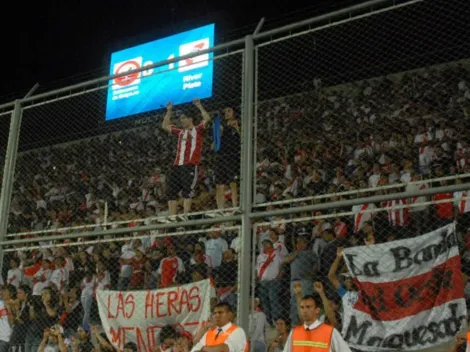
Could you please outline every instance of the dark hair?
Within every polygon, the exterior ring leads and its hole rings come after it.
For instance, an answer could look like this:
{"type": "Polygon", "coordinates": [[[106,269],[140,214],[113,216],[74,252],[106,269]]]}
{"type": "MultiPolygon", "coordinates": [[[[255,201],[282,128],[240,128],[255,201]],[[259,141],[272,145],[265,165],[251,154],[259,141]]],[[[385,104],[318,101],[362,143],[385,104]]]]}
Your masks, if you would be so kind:
{"type": "Polygon", "coordinates": [[[301,301],[309,300],[313,300],[317,308],[322,308],[322,301],[319,295],[315,294],[311,294],[313,295],[306,295],[302,297],[301,301]]]}
{"type": "Polygon", "coordinates": [[[229,303],[225,302],[221,302],[217,304],[214,308],[223,308],[228,311],[228,312],[233,313],[233,311],[232,307],[229,303]]]}
{"type": "Polygon", "coordinates": [[[32,291],[30,287],[29,286],[25,284],[21,284],[18,288],[18,290],[22,290],[23,292],[29,296],[30,296],[32,291]]]}
{"type": "Polygon", "coordinates": [[[12,297],[12,298],[16,298],[17,290],[15,286],[11,284],[6,284],[8,285],[3,286],[3,290],[6,291],[8,291],[12,297]]]}
{"type": "Polygon", "coordinates": [[[164,340],[168,338],[176,338],[176,336],[177,334],[175,329],[170,325],[167,325],[162,328],[159,338],[161,343],[163,343],[164,340]]]}
{"type": "Polygon", "coordinates": [[[196,273],[200,275],[201,277],[206,278],[208,277],[208,268],[207,264],[203,263],[199,264],[197,264],[192,266],[192,273],[196,273]]]}
{"type": "Polygon", "coordinates": [[[128,342],[124,345],[123,349],[128,349],[132,350],[136,352],[138,351],[138,347],[137,347],[136,343],[132,342],[128,342]]]}
{"type": "Polygon", "coordinates": [[[289,319],[285,317],[280,317],[276,320],[281,320],[285,322],[283,323],[285,323],[287,327],[291,327],[291,323],[289,319]]]}

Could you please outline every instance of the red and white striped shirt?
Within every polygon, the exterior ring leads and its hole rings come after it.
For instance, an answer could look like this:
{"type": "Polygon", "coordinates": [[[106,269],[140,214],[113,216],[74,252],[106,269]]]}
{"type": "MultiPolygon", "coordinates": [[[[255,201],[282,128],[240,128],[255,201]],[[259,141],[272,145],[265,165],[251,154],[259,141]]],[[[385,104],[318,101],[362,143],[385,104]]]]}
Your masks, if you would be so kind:
{"type": "Polygon", "coordinates": [[[181,129],[171,126],[171,134],[176,137],[178,137],[177,152],[174,164],[175,166],[190,165],[199,165],[202,150],[203,140],[203,132],[206,126],[202,123],[197,126],[194,126],[190,129],[181,129]]]}
{"type": "Polygon", "coordinates": [[[360,231],[363,227],[365,222],[372,220],[373,214],[376,214],[370,211],[377,208],[374,203],[365,203],[367,204],[360,205],[356,205],[352,207],[352,212],[356,213],[355,214],[354,219],[354,232],[356,233],[360,231]],[[365,211],[369,211],[369,212],[363,212],[365,211]]]}
{"type": "Polygon", "coordinates": [[[347,234],[347,227],[345,223],[343,222],[339,222],[334,225],[334,231],[337,238],[345,238],[347,234]]]}
{"type": "Polygon", "coordinates": [[[464,198],[470,197],[470,192],[468,191],[460,191],[454,193],[453,197],[456,198],[455,203],[458,208],[459,214],[461,215],[465,213],[470,212],[470,199],[461,199],[464,198]]]}
{"type": "Polygon", "coordinates": [[[396,200],[392,200],[385,202],[385,207],[393,209],[387,209],[389,223],[393,226],[400,227],[407,226],[409,222],[408,212],[410,208],[395,208],[398,207],[406,206],[408,203],[406,199],[400,199],[396,200]]]}

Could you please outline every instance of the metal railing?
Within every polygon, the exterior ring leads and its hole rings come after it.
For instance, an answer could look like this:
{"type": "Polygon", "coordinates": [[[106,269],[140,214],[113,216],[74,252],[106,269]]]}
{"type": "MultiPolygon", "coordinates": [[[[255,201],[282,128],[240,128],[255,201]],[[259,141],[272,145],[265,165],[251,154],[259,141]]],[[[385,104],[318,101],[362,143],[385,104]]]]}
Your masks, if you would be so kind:
{"type": "MultiPolygon", "coordinates": [[[[310,293],[314,288],[298,287],[297,282],[321,281],[330,302],[338,302],[336,271],[331,276],[322,265],[331,265],[337,257],[322,259],[322,250],[337,240],[352,253],[362,249],[365,256],[399,241],[424,240],[420,237],[454,222],[461,252],[465,253],[465,232],[470,173],[465,118],[470,110],[470,91],[465,84],[469,70],[457,61],[470,58],[468,40],[451,29],[468,26],[469,5],[460,0],[446,2],[374,0],[291,25],[251,35],[232,42],[114,76],[103,77],[53,91],[26,97],[0,106],[0,120],[8,121],[8,144],[0,144],[0,161],[4,162],[0,203],[0,275],[6,276],[6,259],[19,258],[32,267],[37,250],[56,259],[62,248],[73,253],[71,260],[81,263],[80,255],[98,267],[108,251],[116,258],[122,250],[143,251],[143,259],[155,266],[154,255],[171,253],[175,242],[188,270],[201,279],[200,271],[191,264],[200,253],[193,248],[214,239],[211,234],[225,233],[220,238],[227,255],[228,268],[236,257],[237,285],[230,285],[230,303],[236,305],[238,323],[250,332],[251,301],[260,295],[268,324],[274,325],[278,319],[298,321],[296,297],[299,292],[310,293]],[[141,114],[151,122],[136,129],[126,119],[102,125],[106,91],[116,78],[158,67],[156,75],[173,70],[169,65],[210,52],[215,69],[213,96],[199,104],[180,106],[188,114],[201,115],[214,134],[207,132],[201,137],[201,162],[191,175],[199,180],[190,190],[176,182],[173,160],[177,144],[164,135],[160,126],[171,109],[141,114]],[[284,264],[277,281],[266,283],[260,277],[264,241],[282,235],[286,251],[297,253],[296,243],[306,238],[318,255],[315,268],[304,277],[295,277],[296,266],[284,264]],[[221,128],[238,134],[240,144],[219,154],[210,146],[218,132],[206,119],[207,110],[210,119],[220,119],[221,128]],[[430,48],[401,32],[419,19],[416,36],[429,34],[439,46],[452,36],[450,47],[430,48]],[[405,57],[400,56],[391,29],[395,28],[405,57]],[[447,100],[432,104],[437,92],[443,92],[447,100]],[[454,62],[451,68],[427,69],[433,65],[454,62]],[[431,114],[426,120],[413,121],[413,114],[431,114]],[[331,229],[341,222],[346,230],[340,235],[331,229]],[[381,76],[403,72],[391,83],[381,76]],[[445,116],[443,128],[428,122],[445,116]],[[358,57],[350,57],[343,50],[350,45],[358,57]],[[185,209],[180,215],[172,213],[174,206],[185,209]],[[437,33],[431,24],[440,15],[437,33]],[[358,209],[367,204],[377,204],[372,209],[358,209]],[[235,116],[223,113],[229,107],[235,116]],[[267,296],[277,294],[277,303],[267,296]],[[171,198],[186,197],[182,203],[171,198]],[[407,72],[422,67],[420,73],[407,72]],[[378,247],[370,247],[370,237],[378,247]],[[391,95],[399,102],[390,102],[391,95]]],[[[157,266],[147,270],[145,280],[119,277],[111,286],[123,292],[130,288],[150,289],[166,287],[157,266]]],[[[181,272],[172,284],[190,284],[191,278],[181,272]]],[[[77,286],[63,287],[61,302],[77,286]]],[[[224,278],[216,275],[217,289],[225,289],[224,278]]],[[[139,263],[128,264],[125,257],[121,265],[135,265],[135,273],[140,273],[139,263]]],[[[374,343],[385,343],[393,344],[380,334],[374,343]]],[[[354,338],[354,347],[370,349],[360,341],[354,338]]],[[[373,303],[362,300],[360,304],[375,308],[373,303]]],[[[346,259],[346,272],[352,263],[346,259]]],[[[449,335],[439,341],[450,341],[449,335]]]]}

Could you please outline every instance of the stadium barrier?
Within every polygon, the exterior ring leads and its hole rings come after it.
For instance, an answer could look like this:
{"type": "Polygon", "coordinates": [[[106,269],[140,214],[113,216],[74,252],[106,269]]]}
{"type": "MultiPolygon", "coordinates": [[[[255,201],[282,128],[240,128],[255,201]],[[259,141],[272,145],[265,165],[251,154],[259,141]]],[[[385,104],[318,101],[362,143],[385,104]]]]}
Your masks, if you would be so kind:
{"type": "MultiPolygon", "coordinates": [[[[340,331],[351,347],[361,351],[395,350],[436,351],[466,329],[466,285],[467,277],[470,156],[468,149],[469,45],[465,33],[470,5],[462,1],[394,1],[376,0],[130,71],[39,94],[0,106],[1,133],[6,133],[0,144],[4,164],[0,202],[1,277],[6,283],[2,296],[12,331],[10,345],[33,349],[43,341],[53,344],[62,333],[72,347],[91,333],[93,343],[123,349],[127,341],[135,342],[142,352],[175,338],[175,350],[185,351],[206,322],[215,301],[229,302],[236,310],[236,320],[248,333],[255,351],[275,350],[285,344],[285,325],[299,323],[297,297],[316,291],[324,303],[323,317],[340,331]],[[214,68],[212,97],[110,121],[104,121],[107,97],[125,98],[150,79],[161,78],[210,61],[214,68]],[[26,310],[35,311],[30,325],[21,316],[27,296],[26,310]],[[254,334],[261,323],[266,324],[267,338],[254,334]],[[133,89],[121,87],[131,80],[133,89]]],[[[188,71],[181,83],[187,90],[200,84],[188,71]]]]}

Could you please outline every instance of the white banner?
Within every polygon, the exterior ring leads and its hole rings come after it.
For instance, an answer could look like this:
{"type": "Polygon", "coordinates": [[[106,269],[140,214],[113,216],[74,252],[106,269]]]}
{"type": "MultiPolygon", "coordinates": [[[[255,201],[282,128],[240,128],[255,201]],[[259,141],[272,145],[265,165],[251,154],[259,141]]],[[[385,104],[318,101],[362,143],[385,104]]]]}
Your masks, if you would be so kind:
{"type": "Polygon", "coordinates": [[[458,244],[455,234],[455,224],[451,224],[418,237],[374,245],[348,248],[344,250],[344,258],[349,271],[354,280],[359,292],[357,302],[343,302],[344,314],[342,334],[351,347],[364,351],[414,351],[438,345],[452,340],[466,319],[466,307],[458,244]]]}
{"type": "Polygon", "coordinates": [[[198,282],[166,289],[147,291],[97,291],[97,300],[102,326],[113,346],[121,351],[127,342],[136,342],[139,351],[151,352],[152,348],[158,344],[158,334],[163,326],[170,325],[180,330],[184,330],[194,335],[208,319],[210,314],[210,280],[204,280],[198,282]]]}

